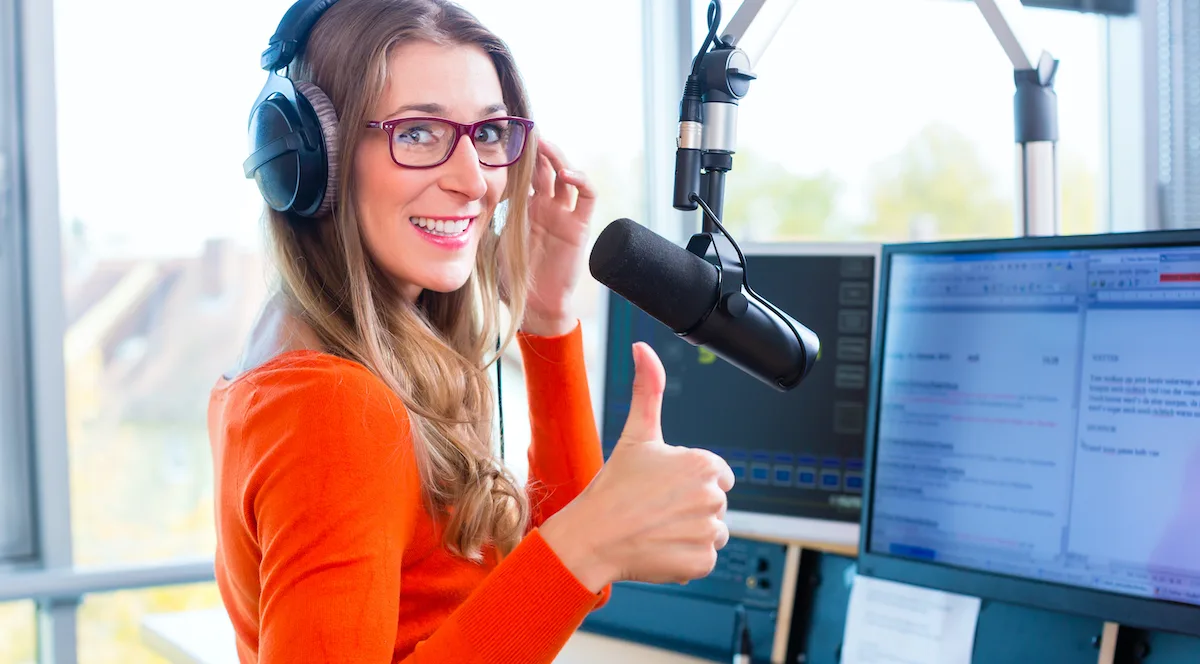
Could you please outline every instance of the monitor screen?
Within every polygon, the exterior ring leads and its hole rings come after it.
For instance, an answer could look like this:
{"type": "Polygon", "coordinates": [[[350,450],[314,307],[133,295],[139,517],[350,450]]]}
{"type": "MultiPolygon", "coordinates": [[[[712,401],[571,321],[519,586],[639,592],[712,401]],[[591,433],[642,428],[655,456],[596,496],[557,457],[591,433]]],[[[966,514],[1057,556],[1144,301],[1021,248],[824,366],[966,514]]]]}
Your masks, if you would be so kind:
{"type": "MultiPolygon", "coordinates": [[[[1081,595],[1070,601],[1042,593],[1051,586],[1200,606],[1200,234],[1150,233],[1146,234],[885,247],[870,444],[871,484],[864,550],[872,556],[926,563],[925,574],[903,579],[937,585],[936,566],[986,572],[989,579],[1023,579],[1041,584],[1023,599],[1073,610],[1087,604],[1081,595]]],[[[975,594],[992,594],[980,577],[967,584],[975,594]]]]}
{"type": "Polygon", "coordinates": [[[786,245],[746,247],[748,279],[754,291],[818,334],[823,346],[815,367],[799,386],[781,394],[708,352],[675,336],[670,329],[610,292],[602,433],[606,455],[617,441],[628,413],[633,373],[630,345],[636,341],[648,341],[662,360],[668,377],[663,403],[663,431],[668,443],[712,450],[728,461],[737,481],[729,496],[729,524],[734,534],[857,547],[863,487],[863,448],[868,388],[868,368],[879,245],[786,245]]]}

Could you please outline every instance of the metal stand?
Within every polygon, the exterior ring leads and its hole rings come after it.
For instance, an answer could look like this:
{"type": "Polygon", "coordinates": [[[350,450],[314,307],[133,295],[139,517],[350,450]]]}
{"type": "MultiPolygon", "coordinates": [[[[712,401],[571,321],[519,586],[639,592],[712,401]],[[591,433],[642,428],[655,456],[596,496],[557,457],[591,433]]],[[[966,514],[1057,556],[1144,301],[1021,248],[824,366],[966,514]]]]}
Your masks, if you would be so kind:
{"type": "MultiPolygon", "coordinates": [[[[726,174],[731,170],[736,149],[738,104],[748,91],[750,82],[757,78],[752,70],[758,56],[752,57],[740,47],[748,33],[752,34],[750,41],[758,41],[750,51],[760,56],[797,0],[775,0],[771,5],[779,14],[774,21],[763,20],[761,13],[769,0],[746,0],[731,19],[712,50],[698,54],[693,73],[689,78],[682,103],[677,155],[674,208],[686,211],[696,210],[698,206],[690,197],[694,194],[699,196],[718,219],[722,218],[726,174]],[[766,34],[753,35],[752,29],[765,26],[766,34]]],[[[708,216],[702,216],[701,233],[711,233],[719,230],[708,216]]],[[[714,36],[720,12],[710,28],[714,36]]]]}
{"type": "Polygon", "coordinates": [[[1059,62],[1046,51],[1035,47],[1021,31],[1018,18],[1023,9],[1018,0],[975,0],[976,5],[1013,66],[1016,89],[1014,104],[1017,177],[1017,197],[1015,213],[1015,231],[1018,236],[1040,236],[1057,235],[1060,230],[1059,179],[1056,148],[1058,138],[1057,97],[1053,88],[1059,62]]]}
{"type": "Polygon", "coordinates": [[[1045,53],[1038,69],[1015,70],[1016,93],[1014,99],[1018,178],[1016,217],[1018,235],[1025,236],[1049,236],[1060,234],[1060,212],[1059,179],[1056,144],[1058,139],[1057,100],[1053,85],[1058,63],[1045,53]]]}

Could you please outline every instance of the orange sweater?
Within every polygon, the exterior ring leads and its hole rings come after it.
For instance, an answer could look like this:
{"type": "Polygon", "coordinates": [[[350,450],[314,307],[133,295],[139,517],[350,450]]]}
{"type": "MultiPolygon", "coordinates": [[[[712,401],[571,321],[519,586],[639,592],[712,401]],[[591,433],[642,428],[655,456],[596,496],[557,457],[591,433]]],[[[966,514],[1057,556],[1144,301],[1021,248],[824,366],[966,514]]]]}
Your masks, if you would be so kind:
{"type": "Polygon", "coordinates": [[[607,600],[608,588],[596,596],[581,585],[539,535],[536,526],[579,494],[603,465],[584,369],[581,330],[550,339],[520,334],[531,413],[530,475],[541,487],[532,499],[535,529],[500,563],[493,552],[482,565],[451,556],[441,545],[439,532],[421,497],[406,410],[399,399],[361,365],[316,351],[287,352],[231,381],[219,380],[210,398],[209,423],[216,483],[216,580],[236,631],[238,653],[243,664],[355,663],[466,664],[550,663],[590,610],[607,600]]]}

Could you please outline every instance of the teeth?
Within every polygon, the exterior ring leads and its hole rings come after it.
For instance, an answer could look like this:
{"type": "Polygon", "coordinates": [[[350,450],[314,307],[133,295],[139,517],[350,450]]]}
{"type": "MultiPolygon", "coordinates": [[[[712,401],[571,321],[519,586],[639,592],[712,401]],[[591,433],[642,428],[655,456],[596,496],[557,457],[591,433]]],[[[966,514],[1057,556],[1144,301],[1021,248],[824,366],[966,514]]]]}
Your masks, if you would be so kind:
{"type": "Polygon", "coordinates": [[[432,234],[451,236],[456,236],[464,233],[470,224],[470,220],[447,221],[443,220],[437,220],[421,217],[411,217],[410,222],[432,234]]]}

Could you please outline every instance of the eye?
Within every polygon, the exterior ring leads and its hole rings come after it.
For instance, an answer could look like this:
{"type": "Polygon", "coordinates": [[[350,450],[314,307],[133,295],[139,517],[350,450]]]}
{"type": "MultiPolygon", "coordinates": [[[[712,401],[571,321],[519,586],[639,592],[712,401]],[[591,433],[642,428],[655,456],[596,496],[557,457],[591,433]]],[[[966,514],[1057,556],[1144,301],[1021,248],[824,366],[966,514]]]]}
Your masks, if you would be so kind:
{"type": "Polygon", "coordinates": [[[489,144],[498,142],[507,134],[508,128],[508,124],[506,121],[488,122],[476,128],[473,140],[477,143],[489,144]]]}
{"type": "Polygon", "coordinates": [[[400,144],[413,145],[424,145],[435,143],[438,139],[435,131],[427,126],[397,126],[394,133],[395,141],[400,144]]]}

